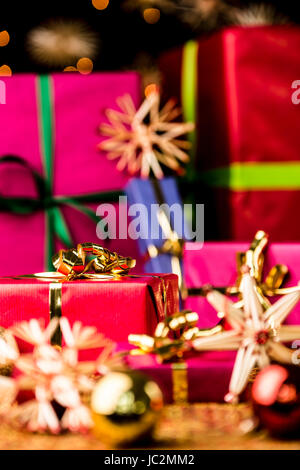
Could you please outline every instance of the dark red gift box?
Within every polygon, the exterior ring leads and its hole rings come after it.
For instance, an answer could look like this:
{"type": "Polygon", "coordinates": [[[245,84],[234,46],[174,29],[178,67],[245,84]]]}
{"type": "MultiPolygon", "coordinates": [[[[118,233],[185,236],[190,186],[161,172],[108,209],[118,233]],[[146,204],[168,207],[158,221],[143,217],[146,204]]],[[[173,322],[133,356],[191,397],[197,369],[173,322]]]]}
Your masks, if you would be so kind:
{"type": "MultiPolygon", "coordinates": [[[[27,321],[32,318],[43,319],[47,325],[51,316],[55,315],[67,317],[72,325],[76,321],[80,321],[87,326],[96,326],[100,332],[115,341],[127,341],[128,335],[133,332],[144,334],[153,334],[157,323],[167,316],[171,315],[179,310],[178,297],[178,280],[176,274],[151,274],[138,276],[126,276],[120,279],[91,280],[90,279],[62,282],[29,278],[0,278],[0,325],[6,328],[11,326],[16,322],[27,321]]],[[[22,343],[21,347],[26,349],[26,345],[22,343]]],[[[92,360],[90,352],[88,357],[92,360]]]]}
{"type": "Polygon", "coordinates": [[[227,28],[207,38],[189,42],[183,47],[167,53],[161,57],[160,64],[163,76],[163,88],[168,96],[173,95],[180,99],[185,118],[196,122],[196,133],[194,137],[194,164],[201,182],[197,184],[198,201],[206,205],[206,222],[205,231],[210,234],[210,238],[241,240],[249,239],[258,227],[271,234],[274,241],[298,241],[300,237],[300,225],[296,217],[300,202],[300,167],[299,162],[300,144],[298,124],[300,119],[299,90],[300,64],[300,27],[284,25],[282,26],[240,27],[227,28]]]}

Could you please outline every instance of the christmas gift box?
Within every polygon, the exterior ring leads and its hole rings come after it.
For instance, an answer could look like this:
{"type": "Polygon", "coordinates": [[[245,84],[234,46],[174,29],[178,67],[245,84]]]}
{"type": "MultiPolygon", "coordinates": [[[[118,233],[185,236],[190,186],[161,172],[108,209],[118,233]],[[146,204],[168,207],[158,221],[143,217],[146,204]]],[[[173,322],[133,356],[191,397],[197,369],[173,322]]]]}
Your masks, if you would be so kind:
{"type": "MultiPolygon", "coordinates": [[[[203,286],[208,284],[221,289],[225,293],[226,287],[235,285],[238,277],[237,260],[237,254],[246,252],[249,248],[249,243],[229,242],[205,242],[204,244],[190,243],[186,243],[184,251],[184,281],[187,297],[185,300],[185,308],[191,309],[199,314],[199,328],[209,328],[215,326],[220,320],[215,309],[210,305],[204,296],[201,296],[203,286]]],[[[282,294],[285,288],[296,286],[300,279],[300,244],[296,243],[271,243],[268,247],[265,254],[263,266],[263,272],[261,278],[262,282],[266,282],[267,276],[275,266],[284,266],[285,278],[282,286],[282,294]]],[[[298,303],[286,319],[285,323],[295,325],[300,323],[300,306],[298,303]]],[[[275,293],[269,298],[272,303],[279,298],[275,293]]]]}
{"type": "Polygon", "coordinates": [[[146,374],[158,383],[162,390],[165,403],[208,402],[224,402],[224,397],[227,392],[234,361],[235,354],[231,351],[218,352],[209,352],[194,356],[180,362],[164,363],[162,364],[158,362],[156,356],[151,354],[143,355],[130,355],[126,356],[126,362],[129,367],[142,372],[146,374]]]}
{"type": "MultiPolygon", "coordinates": [[[[152,334],[158,322],[178,310],[178,293],[177,278],[174,274],[130,275],[117,278],[110,276],[99,276],[95,278],[79,279],[62,282],[52,273],[42,273],[38,275],[0,279],[0,309],[1,327],[8,328],[16,323],[34,318],[43,320],[46,325],[53,316],[63,316],[68,318],[71,324],[78,320],[84,325],[97,327],[98,331],[115,341],[126,341],[129,333],[136,331],[141,334],[145,333],[152,334]]],[[[59,332],[55,333],[54,343],[59,344],[60,340],[59,332]]],[[[26,345],[22,344],[21,349],[26,351],[26,345]]]]}
{"type": "Polygon", "coordinates": [[[167,177],[159,180],[154,179],[145,180],[137,178],[133,178],[125,188],[132,215],[138,214],[139,233],[135,230],[138,237],[138,243],[140,254],[144,260],[144,272],[172,272],[178,275],[179,279],[179,283],[181,286],[182,250],[182,241],[185,239],[190,239],[190,231],[186,219],[182,203],[175,178],[171,177],[167,177]]]}
{"type": "MultiPolygon", "coordinates": [[[[0,275],[12,275],[49,270],[51,265],[51,255],[62,246],[71,246],[83,239],[96,240],[96,225],[101,219],[95,215],[99,203],[117,201],[128,180],[126,173],[119,172],[98,145],[104,139],[99,130],[100,124],[107,122],[106,109],[116,106],[116,99],[125,93],[129,94],[135,104],[139,103],[140,88],[138,75],[131,72],[117,73],[94,73],[89,75],[56,73],[50,76],[18,75],[3,78],[6,90],[6,104],[0,106],[0,224],[1,228],[0,243],[4,248],[0,265],[0,275]],[[18,263],[11,263],[11,253],[18,258],[18,263]],[[34,246],[34,257],[31,253],[34,246]]],[[[137,258],[136,243],[131,240],[109,241],[109,248],[128,252],[132,257],[137,258]]],[[[97,224],[97,236],[103,229],[97,224]]],[[[115,207],[118,221],[118,203],[115,207]]],[[[103,244],[108,246],[108,241],[103,239],[103,244]]]]}
{"type": "Polygon", "coordinates": [[[299,155],[300,145],[297,125],[300,115],[296,80],[299,75],[300,61],[298,52],[300,44],[300,28],[295,26],[264,26],[260,27],[239,27],[227,28],[207,38],[189,42],[182,48],[166,53],[160,60],[165,90],[180,99],[185,118],[196,123],[196,132],[191,134],[191,140],[194,146],[192,174],[197,172],[195,187],[198,201],[206,203],[206,218],[205,222],[206,238],[244,240],[249,238],[258,225],[272,234],[274,241],[299,241],[300,227],[295,217],[300,201],[299,155]]]}

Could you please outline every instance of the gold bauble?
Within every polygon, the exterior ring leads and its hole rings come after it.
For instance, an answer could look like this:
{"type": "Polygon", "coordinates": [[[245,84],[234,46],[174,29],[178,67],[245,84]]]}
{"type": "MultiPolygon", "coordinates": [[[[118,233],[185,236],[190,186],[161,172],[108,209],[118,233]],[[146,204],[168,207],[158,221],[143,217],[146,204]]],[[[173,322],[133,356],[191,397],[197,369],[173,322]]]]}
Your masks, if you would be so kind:
{"type": "Polygon", "coordinates": [[[91,410],[94,423],[94,433],[99,439],[108,444],[114,446],[124,446],[151,435],[158,418],[163,405],[163,396],[158,384],[141,373],[134,371],[114,371],[101,378],[96,384],[91,396],[91,410]]]}
{"type": "MultiPolygon", "coordinates": [[[[18,348],[15,340],[11,332],[0,326],[0,338],[6,342],[16,353],[16,356],[18,353],[18,348]]],[[[2,356],[0,351],[0,375],[7,376],[11,375],[12,370],[14,361],[5,357],[2,356]]]]}

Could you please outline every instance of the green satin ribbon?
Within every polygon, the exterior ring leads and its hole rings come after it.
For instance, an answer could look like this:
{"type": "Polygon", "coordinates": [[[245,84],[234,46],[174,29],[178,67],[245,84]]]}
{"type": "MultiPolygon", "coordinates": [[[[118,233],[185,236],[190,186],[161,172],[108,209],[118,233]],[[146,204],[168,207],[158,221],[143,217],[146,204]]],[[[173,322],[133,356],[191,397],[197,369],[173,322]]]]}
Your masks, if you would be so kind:
{"type": "Polygon", "coordinates": [[[40,210],[45,211],[46,219],[46,247],[45,245],[47,270],[49,271],[53,270],[52,257],[55,251],[54,246],[54,240],[56,236],[66,247],[71,248],[74,244],[61,208],[64,206],[69,206],[92,219],[96,224],[102,219],[97,216],[93,210],[82,204],[87,203],[114,202],[118,200],[119,196],[124,193],[121,191],[112,191],[95,193],[77,196],[57,196],[53,195],[53,133],[54,126],[53,111],[53,98],[51,77],[45,75],[37,77],[37,87],[41,152],[43,158],[44,170],[44,176],[42,176],[35,170],[23,158],[12,155],[8,155],[0,158],[0,163],[9,163],[21,165],[29,171],[36,186],[38,195],[37,198],[15,197],[7,197],[0,195],[0,210],[22,215],[28,215],[40,210]]]}
{"type": "Polygon", "coordinates": [[[240,191],[247,190],[294,190],[300,188],[300,162],[287,162],[285,163],[235,163],[227,167],[219,168],[203,172],[199,177],[212,186],[228,188],[234,190],[240,191]]]}
{"type": "MultiPolygon", "coordinates": [[[[183,117],[186,122],[193,122],[197,127],[197,70],[198,62],[197,58],[198,50],[198,43],[195,41],[188,41],[183,48],[181,79],[181,97],[183,117]]],[[[188,134],[188,139],[191,144],[190,154],[192,162],[194,161],[196,152],[196,129],[188,134]]]]}

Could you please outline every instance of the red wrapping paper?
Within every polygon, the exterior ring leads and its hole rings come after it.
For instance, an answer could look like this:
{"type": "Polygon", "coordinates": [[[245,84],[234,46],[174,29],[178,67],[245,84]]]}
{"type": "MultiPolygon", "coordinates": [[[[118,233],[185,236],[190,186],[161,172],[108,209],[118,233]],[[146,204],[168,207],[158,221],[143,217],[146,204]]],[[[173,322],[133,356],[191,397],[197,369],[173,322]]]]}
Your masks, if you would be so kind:
{"type": "MultiPolygon", "coordinates": [[[[96,326],[101,333],[115,341],[127,341],[128,335],[134,331],[138,334],[153,334],[157,323],[167,315],[171,315],[179,310],[178,299],[178,283],[177,276],[172,274],[157,274],[153,275],[143,275],[135,277],[125,277],[120,280],[79,280],[62,283],[61,311],[62,315],[67,317],[72,325],[76,321],[80,321],[87,326],[96,326]],[[166,299],[163,302],[163,291],[165,285],[166,299]]],[[[49,304],[49,281],[33,279],[25,279],[0,278],[0,325],[6,328],[11,326],[16,322],[27,321],[32,318],[43,319],[47,325],[50,317],[49,304]]],[[[25,352],[29,350],[29,346],[22,343],[20,349],[25,352]]],[[[89,351],[88,358],[93,359],[98,356],[89,351]]]]}
{"type": "MultiPolygon", "coordinates": [[[[274,241],[298,241],[300,237],[300,225],[295,217],[300,203],[300,180],[293,184],[282,184],[279,171],[276,180],[267,170],[260,173],[266,184],[247,186],[244,181],[241,187],[233,186],[230,175],[224,183],[216,183],[212,174],[206,173],[239,164],[291,164],[299,161],[300,142],[298,127],[300,107],[292,103],[292,83],[299,78],[300,68],[299,48],[300,44],[300,28],[291,26],[265,26],[267,27],[228,28],[206,39],[198,40],[197,67],[197,108],[196,113],[197,135],[197,152],[195,166],[202,181],[197,187],[198,201],[206,204],[206,232],[211,239],[245,240],[250,238],[258,227],[271,234],[274,241]]],[[[166,94],[181,97],[181,73],[183,50],[177,49],[162,56],[160,62],[166,94]]]]}

